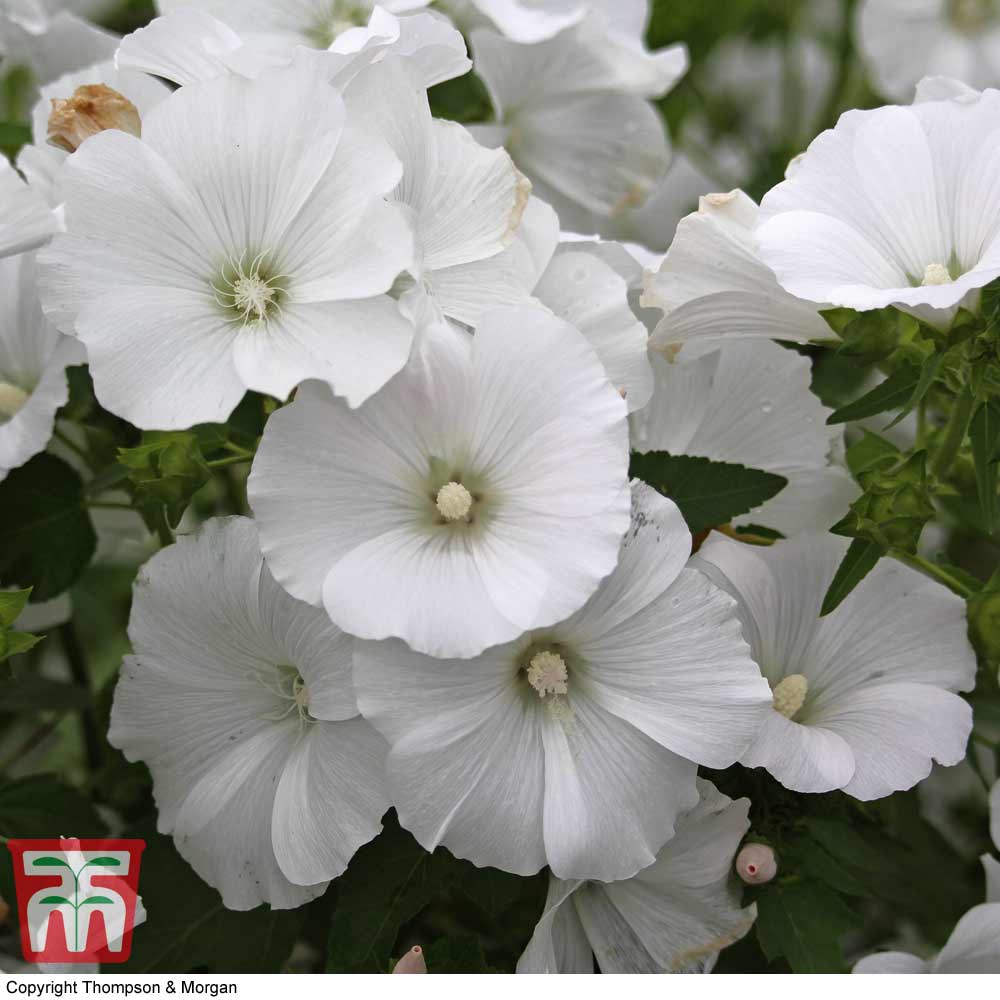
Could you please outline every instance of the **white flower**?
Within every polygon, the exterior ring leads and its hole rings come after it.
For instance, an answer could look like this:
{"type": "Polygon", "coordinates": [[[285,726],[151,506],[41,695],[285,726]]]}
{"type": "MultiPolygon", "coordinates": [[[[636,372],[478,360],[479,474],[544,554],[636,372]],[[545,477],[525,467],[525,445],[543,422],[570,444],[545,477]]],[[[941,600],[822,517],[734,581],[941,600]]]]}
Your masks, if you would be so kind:
{"type": "MultiPolygon", "coordinates": [[[[580,23],[589,15],[606,38],[642,47],[650,14],[649,0],[466,0],[465,6],[474,8],[480,14],[479,21],[492,24],[505,36],[517,42],[529,44],[550,39],[564,29],[580,23]]],[[[459,9],[459,21],[470,20],[459,9]]],[[[446,7],[462,6],[451,1],[446,7]]]]}
{"type": "Polygon", "coordinates": [[[498,124],[481,128],[478,134],[489,145],[504,145],[544,199],[555,206],[565,227],[585,231],[591,215],[612,216],[644,202],[667,170],[669,155],[662,120],[645,98],[662,95],[673,86],[687,68],[686,50],[680,45],[651,55],[635,44],[616,41],[603,30],[599,19],[591,16],[548,40],[530,45],[519,44],[485,28],[471,33],[476,69],[487,85],[498,124]]]}
{"type": "Polygon", "coordinates": [[[775,496],[752,511],[735,519],[736,524],[754,524],[772,528],[788,535],[804,531],[825,531],[844,515],[858,491],[848,472],[836,460],[843,446],[843,428],[825,425],[830,412],[810,390],[811,363],[807,357],[764,340],[723,341],[717,350],[689,361],[667,361],[660,352],[650,352],[655,386],[650,404],[630,417],[632,446],[636,452],[663,451],[675,455],[697,456],[770,472],[785,477],[789,483],[775,496]]]}
{"type": "Polygon", "coordinates": [[[852,973],[911,974],[927,973],[950,974],[1000,973],[1000,903],[985,903],[972,908],[959,921],[944,947],[936,956],[926,961],[906,952],[884,952],[871,955],[859,961],[852,969],[852,973]]]}
{"type": "Polygon", "coordinates": [[[639,482],[633,490],[632,519],[616,568],[582,609],[562,623],[533,631],[470,660],[438,661],[411,651],[402,642],[357,643],[354,678],[362,712],[391,742],[388,771],[392,799],[401,823],[430,851],[441,843],[460,858],[529,875],[547,864],[559,878],[626,879],[653,862],[657,851],[673,834],[677,815],[696,804],[695,763],[725,768],[741,754],[757,730],[769,706],[769,690],[748,655],[730,599],[698,574],[684,569],[692,541],[677,507],[639,482]]]}
{"type": "Polygon", "coordinates": [[[68,72],[112,57],[117,43],[116,36],[84,20],[72,11],[54,9],[59,5],[38,3],[33,0],[8,0],[0,11],[0,53],[4,58],[4,73],[18,65],[30,69],[34,86],[44,84],[68,72]]]}
{"type": "Polygon", "coordinates": [[[806,793],[838,789],[865,801],[911,787],[930,773],[932,760],[949,766],[963,759],[972,721],[970,705],[951,692],[973,688],[976,660],[967,638],[964,602],[939,585],[893,560],[883,559],[832,614],[818,618],[823,598],[848,544],[832,535],[802,536],[759,549],[713,534],[697,555],[696,564],[739,600],[744,633],[773,692],[774,708],[741,762],[747,767],[764,767],[787,788],[806,793]]]}
{"type": "Polygon", "coordinates": [[[754,234],[759,208],[744,192],[736,190],[723,194],[709,194],[700,198],[698,211],[680,220],[673,241],[658,270],[647,272],[642,299],[643,306],[661,310],[665,314],[654,331],[650,346],[673,358],[684,348],[684,359],[718,347],[720,342],[740,338],[770,338],[802,343],[835,337],[812,303],[803,302],[781,288],[769,267],[760,259],[754,234]]]}
{"type": "Polygon", "coordinates": [[[589,219],[583,218],[582,210],[574,212],[574,223],[585,231],[599,233],[604,237],[635,244],[660,256],[671,245],[680,220],[696,207],[699,197],[719,189],[719,182],[684,152],[683,144],[680,150],[674,148],[667,170],[645,200],[640,205],[624,207],[610,217],[592,214],[589,219]]]}
{"type": "Polygon", "coordinates": [[[529,254],[525,247],[503,254],[516,238],[532,185],[519,173],[506,151],[485,149],[459,124],[432,118],[426,92],[414,84],[405,61],[391,57],[358,73],[344,91],[348,110],[376,127],[393,148],[403,164],[403,177],[391,197],[407,207],[415,232],[415,260],[409,271],[445,316],[474,327],[484,311],[503,305],[527,304],[531,289],[522,258],[529,254]]]}
{"type": "Polygon", "coordinates": [[[0,259],[36,249],[46,243],[58,228],[58,223],[42,193],[24,181],[5,156],[0,156],[0,204],[3,208],[0,218],[0,259]]]}
{"type": "Polygon", "coordinates": [[[1000,83],[1000,11],[992,0],[862,0],[856,11],[855,40],[877,91],[894,100],[905,101],[912,97],[914,85],[927,74],[953,76],[977,88],[1000,83]]]}
{"type": "Polygon", "coordinates": [[[33,190],[44,196],[51,206],[59,205],[58,173],[69,154],[48,142],[48,126],[53,100],[69,99],[79,87],[94,84],[103,84],[118,92],[134,104],[142,119],[160,102],[170,95],[170,88],[161,81],[141,73],[116,70],[113,62],[109,61],[84,68],[65,75],[42,87],[39,99],[32,112],[32,143],[23,147],[18,155],[18,167],[25,176],[33,190]]]}
{"type": "Polygon", "coordinates": [[[414,330],[385,292],[412,258],[412,233],[401,211],[383,199],[400,181],[401,165],[383,139],[345,110],[341,96],[305,66],[267,72],[254,82],[233,75],[181,88],[153,109],[142,124],[142,140],[113,130],[94,135],[66,162],[61,181],[69,229],[45,250],[43,305],[60,328],[76,334],[87,346],[96,393],[103,406],[140,427],[170,429],[226,419],[248,387],[283,398],[304,378],[321,378],[356,406],[379,388],[406,363],[414,330]]]}
{"type": "Polygon", "coordinates": [[[966,296],[1000,275],[1000,189],[994,183],[1000,155],[992,136],[1000,126],[1000,91],[985,91],[978,100],[929,101],[910,106],[846,112],[835,127],[815,139],[787,179],[763,198],[757,235],[761,256],[787,291],[810,301],[867,310],[898,304],[934,322],[946,323],[966,296]]]}
{"type": "MultiPolygon", "coordinates": [[[[375,0],[156,0],[160,12],[167,14],[188,7],[212,15],[233,29],[253,47],[277,55],[289,55],[296,45],[326,50],[345,31],[367,24],[376,4],[375,0]]],[[[378,6],[390,14],[406,13],[427,7],[431,0],[378,0],[378,6]]]]}
{"type": "Polygon", "coordinates": [[[303,386],[294,402],[269,418],[248,485],[268,564],[278,580],[296,597],[325,607],[339,627],[365,639],[400,638],[429,655],[469,657],[532,628],[550,625],[578,609],[616,564],[619,543],[629,521],[625,404],[608,383],[598,359],[578,331],[536,307],[496,310],[483,317],[472,340],[427,330],[408,367],[366,404],[353,412],[321,387],[303,386]]]}
{"type": "Polygon", "coordinates": [[[45,319],[38,304],[34,253],[0,259],[0,479],[45,449],[52,433],[56,411],[67,402],[68,394],[65,367],[83,362],[83,351],[78,343],[61,335],[45,319]]]}
{"type": "Polygon", "coordinates": [[[629,303],[629,291],[625,279],[588,247],[570,242],[559,246],[534,290],[535,296],[558,316],[568,321],[586,336],[601,360],[612,384],[622,394],[630,413],[648,404],[653,392],[653,374],[647,354],[648,331],[633,313],[629,303]]]}
{"type": "Polygon", "coordinates": [[[592,973],[594,958],[604,974],[627,973],[711,972],[719,951],[745,935],[755,919],[756,907],[740,908],[740,891],[731,876],[733,857],[748,827],[749,799],[730,800],[707,781],[698,779],[699,803],[679,819],[675,836],[660,851],[654,863],[627,880],[604,884],[551,878],[545,909],[517,966],[517,973],[592,973]]]}
{"type": "Polygon", "coordinates": [[[274,581],[261,560],[254,523],[243,517],[208,521],[197,535],[180,538],[145,565],[136,582],[128,633],[135,653],[125,659],[115,695],[109,738],[131,760],[145,760],[152,773],[161,831],[173,834],[178,849],[205,881],[219,889],[228,908],[246,910],[266,900],[275,908],[294,907],[323,893],[328,881],[342,873],[356,850],[378,833],[387,804],[383,774],[386,744],[359,715],[351,682],[351,641],[319,611],[288,596],[274,581]]]}
{"type": "MultiPolygon", "coordinates": [[[[985,871],[986,881],[986,902],[1000,904],[1000,860],[989,854],[984,854],[981,859],[985,871]]],[[[990,827],[990,834],[996,851],[1000,854],[1000,779],[992,787],[989,797],[990,827]]]]}
{"type": "Polygon", "coordinates": [[[216,17],[192,7],[181,7],[123,38],[116,55],[118,68],[139,70],[165,78],[183,86],[234,72],[253,79],[270,66],[304,59],[306,51],[322,61],[328,80],[340,86],[358,71],[390,54],[407,59],[416,78],[425,88],[468,72],[471,65],[462,36],[444,19],[424,12],[398,18],[376,6],[366,27],[352,28],[340,35],[328,51],[294,49],[278,54],[258,50],[216,17]]]}
{"type": "Polygon", "coordinates": [[[513,244],[502,256],[503,270],[491,269],[494,287],[500,288],[499,274],[510,275],[512,291],[519,283],[552,312],[580,330],[597,353],[612,384],[625,399],[630,413],[648,404],[653,389],[652,372],[647,354],[648,331],[635,312],[635,281],[641,281],[642,268],[620,244],[580,238],[566,233],[566,242],[560,244],[559,222],[553,209],[533,196],[529,201],[513,244]]]}

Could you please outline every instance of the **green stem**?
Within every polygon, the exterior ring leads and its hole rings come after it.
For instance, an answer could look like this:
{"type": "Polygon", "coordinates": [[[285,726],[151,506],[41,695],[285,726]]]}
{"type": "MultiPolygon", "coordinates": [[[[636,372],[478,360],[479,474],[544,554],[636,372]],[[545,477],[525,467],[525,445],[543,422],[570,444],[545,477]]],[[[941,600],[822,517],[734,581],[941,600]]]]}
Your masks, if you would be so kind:
{"type": "Polygon", "coordinates": [[[891,554],[894,558],[934,579],[958,595],[967,600],[975,596],[975,592],[962,581],[943,568],[920,555],[912,555],[898,551],[892,551],[891,554]]]}
{"type": "Polygon", "coordinates": [[[90,457],[86,450],[76,442],[56,425],[53,428],[53,437],[73,452],[90,468],[90,457]]]}
{"type": "Polygon", "coordinates": [[[87,501],[86,506],[89,508],[121,510],[133,510],[132,505],[124,502],[100,501],[95,501],[87,501]]]}
{"type": "Polygon", "coordinates": [[[227,441],[223,446],[224,449],[236,455],[241,455],[247,458],[248,460],[252,460],[255,454],[252,450],[246,449],[239,446],[232,442],[227,441]]]}
{"type": "Polygon", "coordinates": [[[81,713],[81,725],[87,762],[91,771],[96,771],[102,763],[102,748],[98,724],[94,707],[89,673],[84,652],[71,620],[59,627],[59,633],[66,655],[72,680],[88,694],[88,705],[81,713]]]}
{"type": "Polygon", "coordinates": [[[854,0],[843,0],[837,42],[837,63],[835,75],[815,128],[814,133],[834,126],[840,110],[843,105],[846,92],[850,82],[851,61],[853,53],[852,34],[854,7],[854,0]]]}
{"type": "Polygon", "coordinates": [[[972,413],[973,401],[971,390],[966,385],[955,400],[953,410],[945,430],[945,435],[938,448],[931,465],[931,473],[940,480],[947,475],[963,443],[972,413]]]}
{"type": "Polygon", "coordinates": [[[250,462],[254,456],[250,452],[210,461],[205,464],[211,469],[222,468],[237,464],[250,462]]]}
{"type": "Polygon", "coordinates": [[[174,535],[168,523],[165,508],[160,506],[157,513],[156,524],[157,533],[161,546],[165,547],[173,544],[175,540],[174,535]]]}

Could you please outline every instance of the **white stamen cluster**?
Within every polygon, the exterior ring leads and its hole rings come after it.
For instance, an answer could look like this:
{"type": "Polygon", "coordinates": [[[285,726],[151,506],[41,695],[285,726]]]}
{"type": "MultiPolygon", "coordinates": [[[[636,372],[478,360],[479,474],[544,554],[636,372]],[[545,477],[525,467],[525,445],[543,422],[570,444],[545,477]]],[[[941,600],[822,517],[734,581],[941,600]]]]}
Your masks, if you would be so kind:
{"type": "Polygon", "coordinates": [[[952,277],[948,269],[943,265],[939,263],[931,263],[926,266],[923,278],[921,282],[922,286],[931,286],[948,284],[952,282],[952,277]]]}
{"type": "Polygon", "coordinates": [[[539,697],[543,698],[547,695],[565,695],[568,690],[567,682],[568,674],[566,663],[559,654],[549,651],[542,651],[535,654],[530,661],[527,671],[527,678],[532,687],[538,692],[539,697]]]}
{"type": "Polygon", "coordinates": [[[473,497],[465,486],[456,482],[448,482],[439,489],[436,499],[436,507],[441,516],[447,521],[452,522],[467,519],[473,504],[473,497]]]}
{"type": "Polygon", "coordinates": [[[275,283],[285,275],[265,277],[261,274],[261,266],[267,253],[260,253],[250,263],[248,268],[244,267],[245,255],[237,260],[230,261],[230,267],[235,276],[223,283],[229,288],[216,288],[217,299],[222,305],[235,311],[244,325],[260,323],[266,320],[273,309],[279,308],[276,298],[278,288],[275,283]]]}
{"type": "Polygon", "coordinates": [[[808,689],[808,680],[803,674],[793,674],[785,677],[778,684],[773,687],[773,707],[778,713],[791,720],[801,709],[805,701],[808,689]]]}
{"type": "Polygon", "coordinates": [[[0,381],[0,423],[4,423],[15,416],[27,400],[29,394],[19,387],[11,383],[0,381]]]}

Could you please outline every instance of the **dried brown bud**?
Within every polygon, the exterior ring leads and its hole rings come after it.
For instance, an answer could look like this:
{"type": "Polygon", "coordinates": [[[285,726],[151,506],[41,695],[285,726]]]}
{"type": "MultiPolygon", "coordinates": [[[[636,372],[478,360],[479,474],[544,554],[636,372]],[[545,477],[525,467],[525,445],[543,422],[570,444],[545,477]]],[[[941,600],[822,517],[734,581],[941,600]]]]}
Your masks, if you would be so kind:
{"type": "Polygon", "coordinates": [[[777,873],[777,863],[774,851],[769,847],[763,844],[751,843],[744,846],[737,856],[735,864],[737,874],[746,884],[763,884],[771,881],[777,873]]]}
{"type": "Polygon", "coordinates": [[[126,132],[138,137],[141,132],[141,122],[139,114],[134,104],[118,92],[103,84],[79,86],[68,100],[53,99],[48,125],[48,142],[72,154],[87,138],[104,130],[115,129],[126,132]]]}
{"type": "Polygon", "coordinates": [[[400,958],[393,969],[393,974],[427,974],[427,969],[422,949],[418,946],[414,946],[400,958]]]}

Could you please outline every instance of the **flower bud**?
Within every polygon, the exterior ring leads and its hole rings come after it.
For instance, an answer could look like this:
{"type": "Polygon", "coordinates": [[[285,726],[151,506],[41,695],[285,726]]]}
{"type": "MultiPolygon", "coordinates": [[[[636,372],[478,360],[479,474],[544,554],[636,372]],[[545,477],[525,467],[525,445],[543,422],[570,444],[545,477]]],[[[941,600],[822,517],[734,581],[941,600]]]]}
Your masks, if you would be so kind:
{"type": "Polygon", "coordinates": [[[392,970],[393,974],[427,974],[427,969],[422,949],[420,946],[415,946],[401,957],[392,970]]]}
{"type": "Polygon", "coordinates": [[[53,99],[48,125],[48,142],[72,154],[87,138],[104,130],[115,129],[126,132],[138,137],[141,131],[141,122],[139,114],[134,104],[121,94],[102,83],[79,86],[68,100],[53,99]]]}
{"type": "Polygon", "coordinates": [[[736,872],[744,883],[751,884],[763,884],[771,881],[777,873],[777,861],[773,849],[765,845],[757,843],[745,844],[738,854],[735,863],[736,872]]]}

